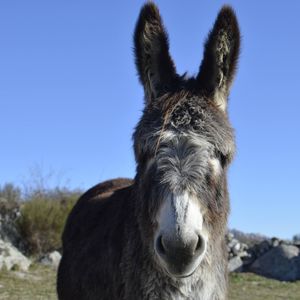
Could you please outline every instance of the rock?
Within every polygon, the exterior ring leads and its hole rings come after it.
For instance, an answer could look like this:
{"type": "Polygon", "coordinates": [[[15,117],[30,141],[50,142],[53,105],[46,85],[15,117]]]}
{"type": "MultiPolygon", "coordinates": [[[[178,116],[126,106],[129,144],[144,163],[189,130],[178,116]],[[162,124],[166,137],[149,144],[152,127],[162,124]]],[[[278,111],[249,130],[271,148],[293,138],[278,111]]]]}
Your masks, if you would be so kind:
{"type": "Polygon", "coordinates": [[[251,256],[248,252],[244,251],[242,251],[238,253],[238,256],[241,258],[251,257],[251,256]]]}
{"type": "Polygon", "coordinates": [[[256,244],[248,250],[251,252],[253,256],[258,258],[267,252],[272,248],[271,241],[267,240],[265,240],[259,243],[260,244],[256,244]]]}
{"type": "Polygon", "coordinates": [[[241,251],[244,251],[249,249],[248,245],[244,243],[241,243],[241,251]]]}
{"type": "Polygon", "coordinates": [[[242,270],[243,262],[239,256],[234,256],[236,257],[231,258],[228,263],[228,271],[231,272],[241,272],[242,270]]]}
{"type": "Polygon", "coordinates": [[[234,238],[234,235],[230,232],[228,232],[226,238],[227,236],[227,240],[230,241],[234,238]]]}
{"type": "Polygon", "coordinates": [[[296,240],[298,241],[294,241],[293,244],[298,247],[300,247],[300,240],[296,240]]]}
{"type": "Polygon", "coordinates": [[[238,241],[232,248],[232,251],[234,255],[239,255],[239,253],[241,249],[241,245],[238,241]]]}
{"type": "Polygon", "coordinates": [[[31,263],[29,259],[27,258],[12,245],[8,242],[4,242],[3,240],[0,240],[0,270],[4,268],[5,269],[9,270],[14,269],[19,269],[23,271],[27,271],[31,263]]]}
{"type": "Polygon", "coordinates": [[[290,240],[281,240],[279,244],[292,245],[293,245],[293,242],[290,240]]]}
{"type": "Polygon", "coordinates": [[[59,263],[61,259],[61,255],[58,251],[54,251],[52,252],[47,254],[42,257],[39,261],[41,263],[45,265],[52,266],[50,267],[58,268],[59,263]]]}
{"type": "Polygon", "coordinates": [[[233,248],[238,242],[239,244],[239,241],[235,239],[233,239],[228,243],[228,247],[231,248],[233,248]]]}
{"type": "Polygon", "coordinates": [[[274,237],[271,239],[271,243],[273,247],[275,247],[279,246],[280,242],[280,240],[278,238],[274,237]]]}
{"type": "Polygon", "coordinates": [[[296,234],[295,236],[294,234],[293,241],[294,245],[299,246],[300,246],[300,234],[296,234]]]}
{"type": "Polygon", "coordinates": [[[271,246],[270,242],[267,240],[264,241],[259,244],[259,250],[260,254],[263,254],[269,250],[271,246]]]}
{"type": "Polygon", "coordinates": [[[300,259],[299,254],[300,250],[295,246],[283,244],[273,248],[257,259],[255,261],[249,268],[250,271],[266,277],[272,278],[284,281],[292,281],[300,279],[300,259]]]}
{"type": "Polygon", "coordinates": [[[8,242],[18,249],[24,253],[26,251],[26,247],[22,238],[18,230],[16,223],[17,219],[20,217],[21,213],[20,209],[20,205],[16,203],[12,203],[4,198],[0,198],[0,239],[4,241],[4,242],[8,242]]]}
{"type": "Polygon", "coordinates": [[[247,252],[247,256],[243,257],[241,257],[243,261],[243,271],[247,271],[246,272],[248,271],[248,267],[256,260],[256,257],[255,257],[250,253],[247,252]]]}

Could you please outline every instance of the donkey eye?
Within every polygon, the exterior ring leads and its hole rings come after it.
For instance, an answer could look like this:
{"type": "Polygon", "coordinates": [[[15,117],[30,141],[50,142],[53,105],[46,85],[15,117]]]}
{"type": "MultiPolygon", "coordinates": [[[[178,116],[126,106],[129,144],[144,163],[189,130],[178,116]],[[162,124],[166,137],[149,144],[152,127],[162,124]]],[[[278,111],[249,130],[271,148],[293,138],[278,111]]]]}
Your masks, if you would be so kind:
{"type": "Polygon", "coordinates": [[[227,156],[220,151],[216,149],[215,150],[215,155],[218,160],[219,160],[222,167],[223,168],[224,168],[227,162],[227,156]]]}

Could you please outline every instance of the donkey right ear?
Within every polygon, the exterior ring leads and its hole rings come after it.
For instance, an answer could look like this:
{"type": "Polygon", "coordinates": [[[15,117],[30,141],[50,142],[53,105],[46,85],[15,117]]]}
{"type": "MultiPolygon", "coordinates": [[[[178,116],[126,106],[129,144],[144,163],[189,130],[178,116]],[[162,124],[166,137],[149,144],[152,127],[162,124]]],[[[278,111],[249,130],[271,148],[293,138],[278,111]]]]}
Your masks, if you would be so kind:
{"type": "Polygon", "coordinates": [[[144,88],[147,103],[150,103],[154,99],[162,95],[171,89],[177,76],[174,64],[169,54],[169,50],[168,37],[163,25],[158,9],[154,4],[150,2],[144,5],[140,13],[136,26],[134,36],[134,41],[135,61],[140,80],[144,88]]]}
{"type": "Polygon", "coordinates": [[[205,44],[204,55],[197,79],[199,87],[208,95],[221,110],[226,110],[228,93],[235,74],[235,71],[239,54],[240,42],[240,33],[237,19],[234,12],[230,6],[224,6],[219,13],[212,30],[209,35],[205,44]]]}

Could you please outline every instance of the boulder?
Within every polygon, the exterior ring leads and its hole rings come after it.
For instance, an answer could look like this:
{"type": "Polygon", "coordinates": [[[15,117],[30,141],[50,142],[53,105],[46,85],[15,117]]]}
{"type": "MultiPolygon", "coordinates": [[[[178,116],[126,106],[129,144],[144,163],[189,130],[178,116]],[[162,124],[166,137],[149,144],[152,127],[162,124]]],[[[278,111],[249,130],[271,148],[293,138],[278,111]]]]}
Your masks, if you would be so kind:
{"type": "Polygon", "coordinates": [[[272,247],[276,247],[279,246],[280,242],[280,240],[278,238],[274,237],[271,239],[272,247]]]}
{"type": "Polygon", "coordinates": [[[12,245],[8,242],[4,242],[3,240],[0,240],[0,270],[3,269],[9,270],[14,269],[18,269],[23,271],[27,271],[31,263],[29,259],[27,258],[18,250],[12,245]]]}
{"type": "Polygon", "coordinates": [[[283,281],[294,281],[300,279],[300,257],[299,255],[300,251],[298,247],[291,245],[282,244],[273,248],[260,257],[256,259],[252,265],[249,268],[250,271],[263,276],[276,279],[283,281]]]}
{"type": "Polygon", "coordinates": [[[229,241],[231,241],[234,237],[234,235],[230,232],[229,231],[226,235],[226,239],[229,241]]]}
{"type": "Polygon", "coordinates": [[[237,256],[241,251],[241,245],[238,241],[232,248],[231,251],[232,249],[233,254],[237,256]]]}
{"type": "Polygon", "coordinates": [[[247,258],[252,256],[246,251],[242,251],[238,253],[238,256],[241,258],[247,258]]]}
{"type": "Polygon", "coordinates": [[[229,241],[228,246],[230,249],[234,247],[238,244],[239,244],[239,241],[236,239],[231,239],[233,240],[229,241]]]}
{"type": "Polygon", "coordinates": [[[243,262],[239,256],[235,256],[235,257],[230,258],[228,264],[228,271],[231,272],[240,272],[242,271],[243,263],[243,262]]]}
{"type": "Polygon", "coordinates": [[[47,254],[42,257],[39,261],[41,263],[45,265],[50,266],[56,268],[58,268],[59,263],[61,259],[61,255],[58,251],[54,251],[52,252],[47,254]]]}
{"type": "Polygon", "coordinates": [[[21,216],[20,205],[17,203],[12,203],[4,198],[0,198],[0,239],[4,241],[4,242],[8,242],[18,249],[24,253],[26,252],[26,247],[23,240],[17,227],[17,219],[21,216]]]}
{"type": "Polygon", "coordinates": [[[294,236],[293,239],[293,244],[298,247],[300,247],[300,234],[298,234],[294,236]]]}

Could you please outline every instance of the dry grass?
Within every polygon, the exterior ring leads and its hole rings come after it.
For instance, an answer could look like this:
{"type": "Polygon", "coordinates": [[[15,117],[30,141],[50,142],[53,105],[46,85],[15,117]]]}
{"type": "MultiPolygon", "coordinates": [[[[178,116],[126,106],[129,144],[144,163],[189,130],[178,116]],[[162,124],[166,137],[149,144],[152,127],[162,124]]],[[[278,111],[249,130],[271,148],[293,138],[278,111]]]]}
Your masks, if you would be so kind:
{"type": "Polygon", "coordinates": [[[14,271],[0,271],[0,299],[15,300],[48,300],[57,299],[55,289],[55,282],[56,272],[51,268],[40,265],[35,265],[30,268],[28,272],[14,271]]]}
{"type": "MultiPolygon", "coordinates": [[[[55,281],[56,273],[53,269],[39,265],[34,265],[28,272],[12,271],[9,272],[5,271],[0,272],[0,299],[19,300],[48,300],[57,299],[55,289],[55,281]]],[[[293,283],[286,283],[264,278],[253,274],[241,273],[243,274],[232,274],[230,277],[230,300],[275,300],[279,299],[292,300],[300,300],[300,281],[293,283]]]]}
{"type": "Polygon", "coordinates": [[[236,300],[275,300],[279,299],[290,300],[300,300],[300,281],[294,282],[283,282],[275,280],[265,278],[254,274],[246,273],[241,273],[239,274],[232,274],[230,277],[230,295],[229,299],[236,300]]]}

